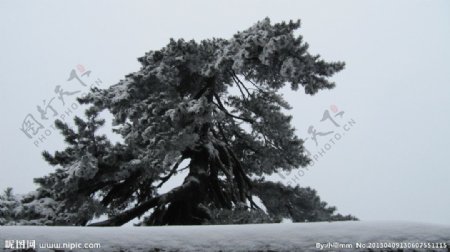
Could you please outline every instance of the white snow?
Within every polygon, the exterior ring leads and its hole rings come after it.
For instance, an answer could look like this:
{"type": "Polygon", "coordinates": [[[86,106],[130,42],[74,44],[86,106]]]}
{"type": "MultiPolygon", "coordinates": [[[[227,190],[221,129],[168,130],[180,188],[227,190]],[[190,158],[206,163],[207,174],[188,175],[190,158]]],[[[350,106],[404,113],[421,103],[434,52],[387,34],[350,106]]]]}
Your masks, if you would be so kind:
{"type": "MultiPolygon", "coordinates": [[[[334,222],[275,224],[188,226],[138,227],[69,227],[27,226],[0,226],[0,242],[7,240],[36,240],[36,247],[40,252],[39,245],[46,243],[100,243],[101,249],[92,249],[92,251],[318,251],[315,243],[350,243],[355,249],[355,243],[384,242],[420,242],[425,243],[429,242],[450,243],[450,226],[405,222],[334,222]]],[[[344,249],[324,249],[328,251],[338,251],[344,249]]],[[[81,251],[90,251],[86,248],[81,251]]]]}
{"type": "Polygon", "coordinates": [[[268,214],[267,209],[260,198],[257,196],[252,196],[252,199],[255,204],[263,211],[267,214],[267,212],[268,214]]]}
{"type": "Polygon", "coordinates": [[[288,218],[282,218],[281,223],[285,224],[288,223],[293,223],[292,219],[288,218]]]}

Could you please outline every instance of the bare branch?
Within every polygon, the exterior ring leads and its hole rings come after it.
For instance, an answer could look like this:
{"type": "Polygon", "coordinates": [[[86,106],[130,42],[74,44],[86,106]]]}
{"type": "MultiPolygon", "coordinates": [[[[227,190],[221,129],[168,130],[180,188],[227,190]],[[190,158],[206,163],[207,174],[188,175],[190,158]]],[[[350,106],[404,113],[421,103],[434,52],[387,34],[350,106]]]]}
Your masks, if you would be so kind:
{"type": "Polygon", "coordinates": [[[254,121],[250,119],[234,115],[229,112],[228,111],[224,106],[221,101],[219,96],[215,93],[213,94],[216,100],[217,100],[217,104],[216,104],[220,110],[224,112],[227,115],[236,119],[240,119],[241,120],[249,123],[252,124],[254,123],[254,121]]]}
{"type": "Polygon", "coordinates": [[[186,156],[182,155],[178,161],[176,163],[168,175],[162,178],[161,177],[161,182],[155,187],[158,188],[159,188],[165,183],[176,173],[178,168],[182,161],[186,159],[186,156]]]}
{"type": "Polygon", "coordinates": [[[244,100],[248,100],[247,99],[240,85],[238,80],[236,80],[234,75],[232,74],[231,76],[237,87],[238,87],[241,94],[244,100]]]}
{"type": "Polygon", "coordinates": [[[234,79],[236,81],[244,88],[249,96],[251,95],[249,91],[243,82],[242,82],[234,71],[233,69],[232,71],[232,76],[234,79]]]}

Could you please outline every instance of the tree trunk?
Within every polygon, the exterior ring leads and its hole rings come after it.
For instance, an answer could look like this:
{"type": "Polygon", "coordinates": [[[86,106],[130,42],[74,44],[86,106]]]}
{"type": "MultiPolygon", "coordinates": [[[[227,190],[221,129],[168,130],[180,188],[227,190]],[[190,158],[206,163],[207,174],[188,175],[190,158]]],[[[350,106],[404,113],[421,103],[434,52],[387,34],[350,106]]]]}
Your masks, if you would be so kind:
{"type": "Polygon", "coordinates": [[[155,211],[150,220],[147,224],[150,225],[195,225],[202,224],[209,216],[205,209],[201,204],[207,197],[208,187],[209,161],[209,156],[207,150],[202,146],[199,151],[192,152],[190,166],[190,171],[183,184],[189,183],[191,181],[195,181],[195,186],[191,187],[190,190],[172,200],[167,209],[160,209],[163,211],[155,211]]]}

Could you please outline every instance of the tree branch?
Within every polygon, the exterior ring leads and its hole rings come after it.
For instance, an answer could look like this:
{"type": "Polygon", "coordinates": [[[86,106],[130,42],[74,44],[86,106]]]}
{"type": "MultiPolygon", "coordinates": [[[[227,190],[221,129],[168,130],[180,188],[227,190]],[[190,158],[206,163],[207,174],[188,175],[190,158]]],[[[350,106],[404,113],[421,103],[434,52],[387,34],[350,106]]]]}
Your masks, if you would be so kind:
{"type": "Polygon", "coordinates": [[[231,70],[232,72],[232,76],[235,81],[236,82],[240,84],[246,91],[249,96],[250,96],[250,92],[249,91],[243,82],[242,82],[234,71],[235,70],[231,70]]]}
{"type": "Polygon", "coordinates": [[[255,209],[262,210],[253,200],[253,199],[251,195],[248,195],[247,198],[249,201],[252,209],[255,209]]]}
{"type": "Polygon", "coordinates": [[[119,183],[115,184],[105,197],[102,199],[101,203],[105,206],[106,206],[111,203],[115,197],[119,197],[122,196],[122,199],[123,197],[124,196],[119,194],[124,194],[128,196],[131,195],[130,191],[128,190],[125,194],[124,191],[125,190],[131,186],[141,174],[142,172],[139,170],[130,175],[124,182],[119,183]]]}
{"type": "Polygon", "coordinates": [[[251,181],[245,173],[241,164],[241,163],[234,152],[228,147],[227,148],[231,156],[236,163],[236,166],[239,173],[242,177],[246,183],[251,189],[252,185],[251,181]]]}
{"type": "Polygon", "coordinates": [[[214,97],[217,100],[218,104],[216,104],[220,110],[224,112],[227,115],[236,119],[240,119],[241,120],[249,123],[252,124],[254,123],[254,121],[250,119],[234,115],[229,112],[228,111],[224,106],[221,101],[219,96],[215,93],[214,94],[213,93],[214,97]]]}
{"type": "Polygon", "coordinates": [[[162,178],[161,177],[161,182],[155,187],[158,188],[159,188],[165,183],[176,173],[179,166],[184,159],[186,159],[186,156],[182,155],[171,170],[169,174],[166,176],[162,178]]]}
{"type": "Polygon", "coordinates": [[[247,99],[241,87],[240,86],[239,82],[237,81],[233,75],[233,73],[231,76],[233,80],[238,88],[244,100],[248,100],[247,99]]]}
{"type": "Polygon", "coordinates": [[[199,181],[195,178],[187,176],[184,184],[171,190],[171,191],[148,200],[144,202],[138,206],[128,210],[107,220],[95,223],[90,224],[87,226],[120,226],[128,222],[136,217],[140,216],[150,209],[154,207],[159,205],[166,204],[181,196],[188,191],[194,187],[199,185],[199,181]]]}

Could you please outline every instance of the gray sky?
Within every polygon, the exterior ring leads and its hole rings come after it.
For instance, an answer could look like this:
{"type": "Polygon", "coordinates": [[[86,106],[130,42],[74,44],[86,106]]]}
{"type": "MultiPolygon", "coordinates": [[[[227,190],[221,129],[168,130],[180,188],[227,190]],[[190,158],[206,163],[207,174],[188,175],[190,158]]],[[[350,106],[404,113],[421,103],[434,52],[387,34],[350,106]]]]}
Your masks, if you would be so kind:
{"type": "MultiPolygon", "coordinates": [[[[217,37],[230,38],[236,31],[244,29],[267,16],[274,21],[302,19],[302,27],[299,32],[310,45],[311,52],[321,54],[325,60],[342,60],[346,62],[346,69],[334,77],[338,87],[310,97],[301,92],[286,92],[285,96],[293,107],[294,123],[300,137],[309,137],[306,143],[309,150],[320,158],[301,177],[295,180],[296,171],[284,179],[285,183],[297,183],[317,189],[321,197],[344,213],[350,213],[364,220],[404,220],[450,224],[450,172],[448,162],[450,147],[450,74],[449,70],[450,48],[450,1],[318,1],[60,1],[2,1],[0,3],[0,110],[2,117],[0,130],[0,188],[11,186],[20,194],[34,189],[32,178],[44,175],[53,169],[42,160],[40,153],[43,149],[54,150],[63,148],[62,138],[54,132],[37,147],[20,129],[25,116],[30,113],[40,120],[36,106],[55,96],[54,87],[59,84],[65,91],[83,90],[79,83],[66,81],[71,70],[79,64],[92,71],[90,78],[101,78],[104,87],[116,83],[125,75],[140,68],[136,58],[153,49],[160,49],[171,38],[199,39],[217,37]],[[317,147],[306,131],[312,124],[318,132],[334,132],[318,139],[317,147]],[[319,122],[327,109],[340,127],[334,126],[330,120],[319,122]],[[341,138],[333,144],[328,140],[340,134],[341,138]],[[342,118],[333,115],[344,110],[342,118]]],[[[59,116],[69,110],[54,99],[59,116]]],[[[74,109],[79,115],[82,108],[74,109]]]]}

